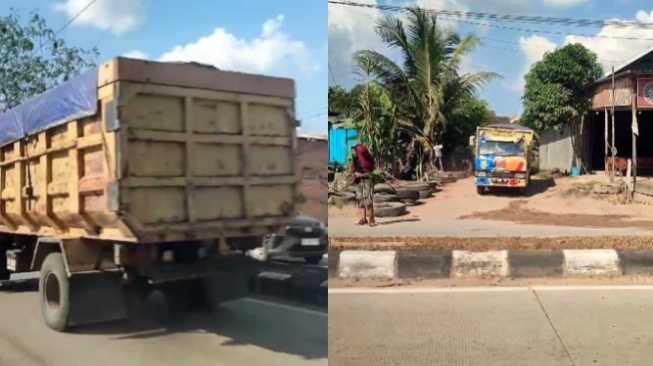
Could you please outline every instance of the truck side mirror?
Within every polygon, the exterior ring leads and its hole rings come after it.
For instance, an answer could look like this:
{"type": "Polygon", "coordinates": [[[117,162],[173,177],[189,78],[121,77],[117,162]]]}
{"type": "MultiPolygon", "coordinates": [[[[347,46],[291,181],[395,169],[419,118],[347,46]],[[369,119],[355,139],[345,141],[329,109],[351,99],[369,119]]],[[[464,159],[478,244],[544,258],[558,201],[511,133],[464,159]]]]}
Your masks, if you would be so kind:
{"type": "Polygon", "coordinates": [[[473,147],[474,145],[475,147],[475,141],[476,143],[475,137],[477,136],[470,136],[469,139],[469,146],[473,147]]]}

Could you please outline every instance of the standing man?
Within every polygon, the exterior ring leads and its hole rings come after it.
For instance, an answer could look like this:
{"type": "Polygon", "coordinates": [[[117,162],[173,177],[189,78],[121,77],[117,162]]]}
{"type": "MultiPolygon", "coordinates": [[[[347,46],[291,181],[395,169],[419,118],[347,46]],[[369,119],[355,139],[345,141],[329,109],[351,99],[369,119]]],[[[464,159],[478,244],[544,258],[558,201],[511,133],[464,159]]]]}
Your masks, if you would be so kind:
{"type": "Polygon", "coordinates": [[[373,202],[373,183],[371,174],[375,168],[374,160],[368,148],[361,144],[356,144],[352,149],[352,161],[351,171],[354,175],[354,182],[357,186],[356,193],[359,210],[360,208],[361,217],[357,224],[362,225],[376,226],[374,215],[373,202]]]}

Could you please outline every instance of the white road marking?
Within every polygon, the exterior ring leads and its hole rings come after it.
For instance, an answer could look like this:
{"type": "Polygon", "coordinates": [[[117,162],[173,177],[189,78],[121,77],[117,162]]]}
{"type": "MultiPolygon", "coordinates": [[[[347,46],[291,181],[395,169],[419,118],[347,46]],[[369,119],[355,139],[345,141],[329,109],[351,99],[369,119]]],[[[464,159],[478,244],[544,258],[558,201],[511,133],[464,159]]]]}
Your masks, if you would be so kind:
{"type": "Polygon", "coordinates": [[[591,286],[539,286],[517,287],[467,287],[445,288],[346,288],[337,288],[329,289],[328,294],[409,294],[432,293],[460,293],[483,292],[508,292],[533,291],[570,291],[593,290],[605,290],[609,291],[618,290],[638,290],[653,291],[653,285],[626,285],[622,286],[616,285],[605,286],[597,285],[591,286]]]}
{"type": "Polygon", "coordinates": [[[244,298],[236,301],[241,301],[269,307],[274,308],[281,309],[289,311],[293,311],[308,315],[311,315],[323,317],[328,317],[328,313],[321,311],[313,310],[279,303],[271,301],[267,301],[258,299],[250,298],[244,298]]]}

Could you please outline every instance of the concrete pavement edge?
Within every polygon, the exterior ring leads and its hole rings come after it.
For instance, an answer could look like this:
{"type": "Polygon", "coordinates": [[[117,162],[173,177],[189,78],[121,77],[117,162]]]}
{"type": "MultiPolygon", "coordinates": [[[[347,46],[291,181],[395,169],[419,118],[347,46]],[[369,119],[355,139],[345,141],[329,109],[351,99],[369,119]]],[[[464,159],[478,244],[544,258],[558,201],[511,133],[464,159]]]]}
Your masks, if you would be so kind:
{"type": "Polygon", "coordinates": [[[622,250],[600,249],[556,250],[500,250],[484,251],[411,249],[406,250],[330,250],[328,265],[328,277],[333,278],[423,279],[468,278],[485,278],[489,277],[510,278],[537,278],[556,277],[644,275],[653,276],[653,250],[622,250]]]}

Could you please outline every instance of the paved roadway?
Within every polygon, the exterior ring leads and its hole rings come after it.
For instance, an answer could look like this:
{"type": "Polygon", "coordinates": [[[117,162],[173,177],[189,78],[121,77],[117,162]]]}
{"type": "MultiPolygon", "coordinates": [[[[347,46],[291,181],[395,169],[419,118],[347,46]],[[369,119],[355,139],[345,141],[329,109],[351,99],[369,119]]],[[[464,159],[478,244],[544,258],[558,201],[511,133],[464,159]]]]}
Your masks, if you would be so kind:
{"type": "Polygon", "coordinates": [[[327,313],[323,310],[259,298],[249,298],[225,304],[219,313],[198,313],[168,318],[164,302],[155,296],[151,301],[150,317],[139,326],[126,322],[83,328],[74,334],[63,334],[54,332],[46,328],[42,321],[35,291],[24,284],[16,288],[29,291],[10,292],[6,289],[0,293],[0,365],[5,366],[174,366],[180,365],[207,366],[259,365],[272,366],[328,365],[327,313]]]}
{"type": "Polygon", "coordinates": [[[495,366],[520,365],[537,366],[624,365],[647,366],[652,364],[653,332],[651,317],[653,310],[653,287],[635,287],[625,288],[605,287],[559,288],[535,288],[419,289],[412,288],[375,290],[365,294],[356,289],[346,289],[337,291],[355,291],[359,293],[335,293],[332,288],[329,295],[329,364],[337,366],[381,366],[392,365],[411,366],[436,365],[495,366]]]}
{"type": "Polygon", "coordinates": [[[569,227],[538,225],[527,225],[501,221],[477,220],[449,220],[392,222],[392,219],[378,219],[380,225],[375,227],[362,227],[355,225],[355,218],[331,218],[330,220],[329,237],[401,236],[416,237],[498,237],[505,236],[514,237],[518,236],[527,237],[581,236],[648,236],[653,235],[653,231],[633,228],[618,229],[614,228],[599,228],[569,227]],[[393,223],[383,224],[384,220],[393,223]]]}

